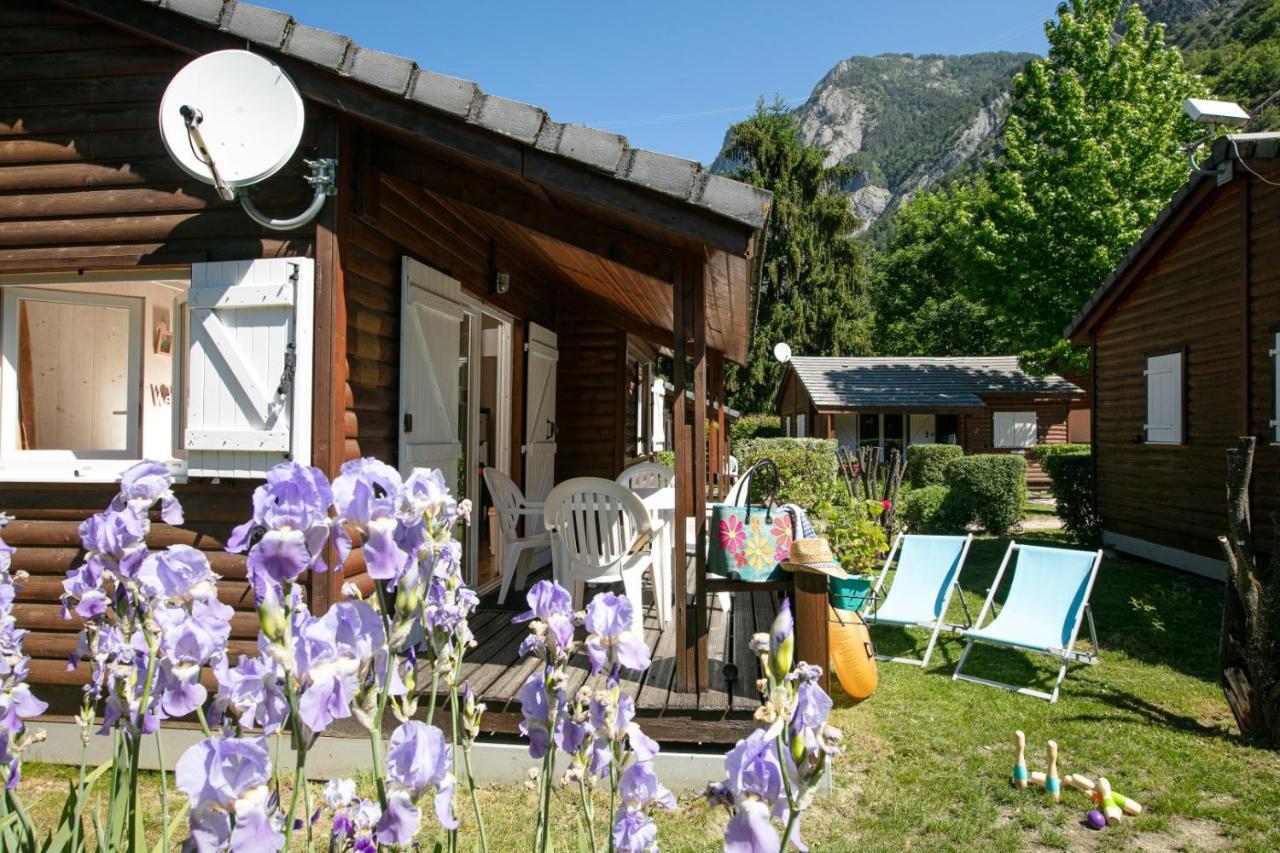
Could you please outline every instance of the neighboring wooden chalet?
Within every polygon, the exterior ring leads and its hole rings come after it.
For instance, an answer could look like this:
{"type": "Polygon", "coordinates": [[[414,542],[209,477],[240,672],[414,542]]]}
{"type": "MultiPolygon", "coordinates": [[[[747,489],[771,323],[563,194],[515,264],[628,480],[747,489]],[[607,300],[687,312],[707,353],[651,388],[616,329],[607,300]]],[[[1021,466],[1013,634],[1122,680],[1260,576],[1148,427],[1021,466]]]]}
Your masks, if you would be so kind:
{"type": "MultiPolygon", "coordinates": [[[[967,453],[1022,452],[1037,444],[1088,440],[1087,430],[1071,436],[1069,412],[1084,396],[1083,390],[1059,376],[1034,377],[1019,369],[1016,357],[949,357],[927,358],[872,357],[792,357],[784,373],[776,404],[786,436],[835,438],[840,445],[856,448],[867,445],[903,450],[911,444],[951,443],[961,445],[967,453]]],[[[1028,480],[1034,487],[1047,484],[1037,465],[1029,465],[1028,480]]]]}
{"type": "MultiPolygon", "coordinates": [[[[569,475],[615,476],[635,453],[639,385],[628,384],[633,355],[665,348],[689,373],[696,406],[677,406],[669,435],[677,452],[677,518],[704,523],[705,488],[725,468],[723,363],[746,361],[769,193],[705,172],[699,164],[630,147],[619,135],[553,121],[537,107],[485,94],[472,82],[442,75],[248,3],[210,0],[7,0],[0,4],[0,345],[0,508],[17,517],[2,533],[17,548],[13,566],[30,572],[14,614],[26,629],[35,681],[72,686],[86,673],[65,668],[78,626],[61,618],[60,577],[81,558],[76,525],[110,500],[122,468],[144,456],[169,462],[187,515],[182,528],[155,523],[151,544],[189,543],[205,550],[224,580],[219,591],[236,609],[233,649],[251,651],[257,627],[242,557],[224,553],[222,541],[250,512],[250,494],[268,468],[285,458],[309,462],[334,477],[344,461],[371,454],[406,469],[422,465],[457,473],[457,494],[478,497],[480,463],[505,470],[535,500],[569,475]],[[310,200],[301,159],[336,158],[339,190],[314,223],[285,233],[266,231],[172,163],[156,130],[160,98],[172,75],[197,54],[247,47],[280,64],[307,102],[307,136],[293,163],[253,192],[260,209],[291,216],[310,200]],[[705,448],[707,412],[720,421],[705,448]]],[[[733,644],[734,631],[754,632],[750,592],[736,629],[706,609],[701,564],[676,564],[676,621],[649,630],[657,664],[635,689],[644,714],[675,708],[702,713],[702,724],[668,722],[657,733],[673,739],[733,739],[734,729],[714,721],[745,708],[755,666],[747,643],[733,644]],[[737,652],[743,676],[736,694],[721,672],[737,652]]],[[[491,710],[488,726],[508,732],[518,717],[506,706],[519,685],[518,632],[494,612],[475,630],[483,642],[468,670],[491,710]]],[[[340,596],[344,580],[372,588],[357,554],[339,571],[311,578],[310,606],[321,612],[340,596]]],[[[482,591],[496,580],[479,520],[464,542],[468,576],[482,591]]],[[[686,525],[674,525],[675,553],[685,555],[686,525]]],[[[686,394],[685,369],[677,369],[677,396],[686,394]]]]}
{"type": "Polygon", "coordinates": [[[1280,510],[1280,188],[1280,134],[1246,134],[1217,140],[1201,172],[1194,173],[1064,333],[1073,343],[1090,348],[1093,368],[1096,486],[1105,540],[1116,548],[1177,567],[1222,579],[1225,569],[1217,538],[1227,532],[1226,452],[1242,434],[1259,437],[1252,481],[1253,516],[1265,545],[1272,547],[1270,515],[1280,510]]]}

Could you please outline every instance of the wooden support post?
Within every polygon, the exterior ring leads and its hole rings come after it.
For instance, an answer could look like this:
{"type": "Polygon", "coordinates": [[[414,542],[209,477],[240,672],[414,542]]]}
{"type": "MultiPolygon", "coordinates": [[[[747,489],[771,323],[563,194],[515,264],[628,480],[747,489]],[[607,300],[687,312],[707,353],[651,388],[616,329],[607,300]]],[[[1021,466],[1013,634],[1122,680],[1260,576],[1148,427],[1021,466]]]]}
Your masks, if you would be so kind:
{"type": "MultiPolygon", "coordinates": [[[[312,395],[312,459],[298,461],[315,465],[331,479],[336,477],[344,460],[345,442],[344,415],[345,403],[343,391],[347,381],[346,310],[341,237],[346,228],[353,176],[351,169],[343,170],[340,165],[338,175],[340,192],[326,203],[316,223],[316,272],[314,284],[314,363],[312,395]]],[[[324,558],[334,571],[311,574],[311,610],[317,615],[322,614],[340,598],[343,579],[336,548],[330,544],[324,558]]],[[[334,119],[325,119],[318,129],[318,143],[322,156],[341,160],[351,149],[349,127],[334,119]]]]}
{"type": "Polygon", "coordinates": [[[707,502],[707,380],[708,358],[706,335],[706,281],[710,274],[704,259],[699,259],[693,270],[693,286],[692,291],[694,410],[691,428],[691,450],[694,476],[691,515],[694,520],[695,555],[694,560],[694,632],[693,643],[696,647],[697,663],[697,687],[702,690],[708,686],[709,678],[707,592],[706,588],[707,522],[706,510],[707,502]]]}
{"type": "Polygon", "coordinates": [[[724,380],[725,376],[725,361],[723,352],[715,351],[715,384],[714,389],[716,405],[716,420],[717,424],[716,437],[717,448],[715,474],[716,489],[714,493],[717,499],[722,498],[727,492],[728,450],[728,441],[725,409],[726,405],[724,380]]]}
{"type": "Polygon", "coordinates": [[[796,659],[822,667],[820,683],[824,691],[830,691],[829,627],[827,577],[820,573],[797,571],[793,574],[794,582],[794,609],[796,648],[796,659]]]}
{"type": "Polygon", "coordinates": [[[681,263],[673,284],[672,431],[675,471],[675,504],[672,558],[676,629],[676,688],[684,690],[696,685],[696,661],[687,641],[691,634],[688,590],[686,534],[689,509],[690,477],[692,473],[687,439],[685,394],[686,386],[686,335],[687,325],[686,302],[687,278],[681,263]]]}

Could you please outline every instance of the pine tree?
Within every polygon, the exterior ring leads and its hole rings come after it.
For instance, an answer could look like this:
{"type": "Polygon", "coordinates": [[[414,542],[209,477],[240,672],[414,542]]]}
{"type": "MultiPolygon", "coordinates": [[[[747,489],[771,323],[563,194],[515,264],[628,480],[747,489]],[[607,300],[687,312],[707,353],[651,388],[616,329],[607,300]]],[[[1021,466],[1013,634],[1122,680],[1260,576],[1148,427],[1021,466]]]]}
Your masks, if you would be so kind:
{"type": "Polygon", "coordinates": [[[1047,59],[1031,61],[1015,82],[1015,104],[1005,132],[1003,154],[988,168],[987,181],[991,191],[963,209],[951,225],[953,240],[970,248],[962,255],[963,281],[1032,368],[1053,369],[1069,359],[1069,346],[1061,337],[1063,329],[1188,176],[1187,161],[1179,146],[1197,136],[1200,130],[1181,113],[1181,101],[1201,92],[1201,85],[1184,70],[1178,50],[1164,43],[1164,27],[1149,24],[1136,4],[1125,9],[1123,36],[1112,32],[1122,0],[1072,0],[1059,6],[1057,19],[1045,25],[1050,47],[1047,59]]]}
{"type": "Polygon", "coordinates": [[[776,342],[787,341],[797,355],[846,355],[866,352],[869,346],[865,285],[866,273],[862,247],[855,237],[858,222],[840,188],[854,176],[848,167],[824,165],[825,152],[803,144],[796,120],[781,100],[768,105],[759,102],[754,115],[732,127],[724,156],[735,165],[730,176],[769,190],[775,195],[768,223],[756,319],[747,368],[732,366],[726,375],[731,404],[745,413],[771,412],[782,370],[771,354],[776,342]]]}

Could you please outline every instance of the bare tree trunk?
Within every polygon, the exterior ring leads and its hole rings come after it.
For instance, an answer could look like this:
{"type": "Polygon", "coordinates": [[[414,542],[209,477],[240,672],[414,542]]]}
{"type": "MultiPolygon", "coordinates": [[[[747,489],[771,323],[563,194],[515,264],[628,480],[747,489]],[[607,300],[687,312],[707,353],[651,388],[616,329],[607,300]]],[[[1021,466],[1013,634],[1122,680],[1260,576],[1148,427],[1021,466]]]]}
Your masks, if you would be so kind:
{"type": "Polygon", "coordinates": [[[1228,568],[1224,598],[1220,659],[1221,679],[1226,699],[1243,735],[1259,740],[1272,747],[1280,747],[1280,544],[1274,540],[1280,536],[1280,518],[1273,514],[1271,520],[1273,532],[1272,554],[1265,568],[1257,559],[1250,516],[1249,486],[1256,443],[1254,436],[1239,437],[1237,448],[1227,452],[1228,535],[1220,538],[1228,568]]]}

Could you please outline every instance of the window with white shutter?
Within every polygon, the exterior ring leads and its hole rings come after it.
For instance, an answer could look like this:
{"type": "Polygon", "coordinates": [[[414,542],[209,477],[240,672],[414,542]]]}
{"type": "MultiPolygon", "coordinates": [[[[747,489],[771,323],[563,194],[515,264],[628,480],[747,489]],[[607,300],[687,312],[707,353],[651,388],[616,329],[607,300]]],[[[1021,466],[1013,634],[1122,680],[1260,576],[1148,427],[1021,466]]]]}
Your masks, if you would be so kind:
{"type": "Polygon", "coordinates": [[[290,258],[193,264],[189,294],[188,399],[184,442],[190,476],[259,477],[286,458],[310,464],[314,265],[310,259],[290,258]]]}
{"type": "Polygon", "coordinates": [[[1144,375],[1146,380],[1147,408],[1146,421],[1143,426],[1147,444],[1181,444],[1183,440],[1183,352],[1148,357],[1144,375]]]}
{"type": "Polygon", "coordinates": [[[993,412],[993,443],[996,448],[1025,448],[1034,447],[1037,441],[1037,416],[1035,411],[1024,411],[1020,412],[993,412]]]}
{"type": "Polygon", "coordinates": [[[1274,341],[1274,346],[1270,351],[1273,363],[1273,378],[1274,384],[1273,407],[1273,418],[1270,423],[1273,430],[1273,440],[1280,444],[1280,331],[1276,331],[1274,341]]]}
{"type": "Polygon", "coordinates": [[[796,414],[796,438],[802,438],[806,437],[806,414],[796,414]]]}

